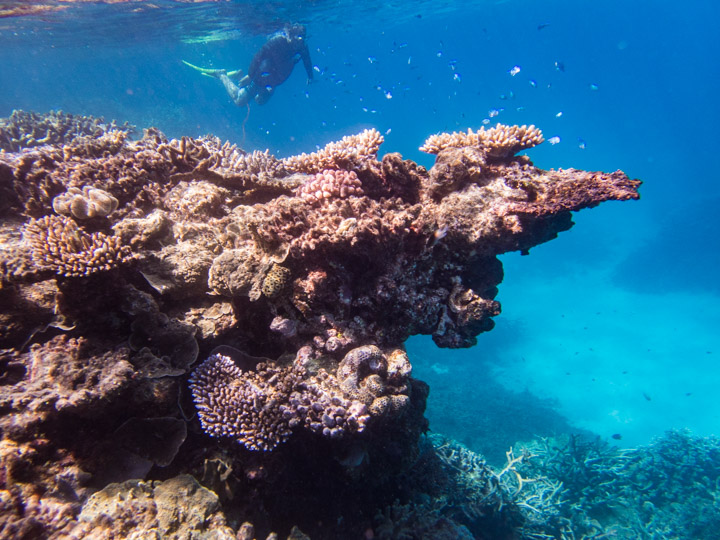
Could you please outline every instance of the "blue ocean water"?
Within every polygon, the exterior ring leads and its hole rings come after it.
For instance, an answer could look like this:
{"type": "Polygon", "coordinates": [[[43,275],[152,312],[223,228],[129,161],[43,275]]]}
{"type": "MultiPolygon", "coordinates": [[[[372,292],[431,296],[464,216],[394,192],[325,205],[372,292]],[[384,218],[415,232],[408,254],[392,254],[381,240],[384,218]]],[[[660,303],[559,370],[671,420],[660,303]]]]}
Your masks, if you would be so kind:
{"type": "Polygon", "coordinates": [[[616,1],[592,2],[510,0],[493,2],[317,2],[119,3],[36,3],[59,9],[0,20],[0,117],[19,109],[42,112],[56,109],[159,128],[171,137],[211,133],[249,150],[266,149],[281,157],[308,151],[370,126],[386,135],[381,152],[396,152],[429,167],[433,159],[417,149],[430,133],[479,128],[483,123],[534,124],[560,142],[533,148],[528,155],[541,168],[573,167],[590,170],[621,170],[644,181],[639,202],[610,203],[575,215],[576,227],[526,256],[504,255],[505,278],[498,295],[504,310],[493,331],[480,337],[477,347],[460,351],[438,350],[427,337],[412,338],[407,345],[417,376],[431,385],[428,415],[432,428],[491,456],[518,440],[571,428],[588,430],[624,446],[644,445],[670,428],[688,427],[698,435],[719,434],[720,406],[717,399],[720,314],[719,175],[715,166],[720,80],[720,46],[715,27],[720,11],[716,2],[616,1]],[[316,79],[308,85],[300,66],[266,105],[238,109],[216,81],[187,68],[181,59],[207,68],[244,69],[267,35],[289,21],[305,23],[316,79]]]}

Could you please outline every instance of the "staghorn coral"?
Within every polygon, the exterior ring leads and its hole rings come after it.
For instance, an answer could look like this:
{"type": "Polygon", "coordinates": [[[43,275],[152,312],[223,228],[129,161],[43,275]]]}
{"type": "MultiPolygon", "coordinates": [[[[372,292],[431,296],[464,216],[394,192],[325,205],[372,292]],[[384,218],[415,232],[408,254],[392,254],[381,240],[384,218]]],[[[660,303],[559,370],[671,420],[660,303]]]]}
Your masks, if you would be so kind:
{"type": "Polygon", "coordinates": [[[108,193],[103,190],[86,186],[82,189],[74,188],[69,188],[67,192],[54,198],[52,204],[53,208],[58,214],[67,215],[72,215],[74,218],[82,220],[97,217],[106,217],[116,209],[118,205],[118,200],[108,193]]]}
{"type": "Polygon", "coordinates": [[[24,234],[31,247],[31,255],[34,262],[38,267],[51,269],[60,275],[68,277],[81,277],[112,269],[131,260],[132,255],[128,246],[122,246],[118,237],[105,235],[99,232],[89,234],[79,229],[75,222],[65,217],[46,216],[37,220],[30,221],[25,227],[24,234]]]}
{"type": "Polygon", "coordinates": [[[283,165],[290,171],[312,174],[317,173],[330,169],[343,169],[348,170],[365,168],[366,164],[377,159],[378,150],[384,139],[376,129],[368,129],[358,134],[344,137],[339,141],[329,143],[319,151],[309,154],[305,153],[282,160],[283,165]]]}

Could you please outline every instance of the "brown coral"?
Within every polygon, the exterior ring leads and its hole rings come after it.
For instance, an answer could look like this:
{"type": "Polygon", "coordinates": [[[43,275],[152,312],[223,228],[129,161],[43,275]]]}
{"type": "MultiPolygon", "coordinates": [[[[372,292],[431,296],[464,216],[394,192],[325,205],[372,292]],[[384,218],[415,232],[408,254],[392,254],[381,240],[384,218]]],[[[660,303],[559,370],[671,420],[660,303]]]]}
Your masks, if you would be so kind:
{"type": "Polygon", "coordinates": [[[432,154],[438,154],[442,151],[449,148],[479,147],[484,148],[487,155],[498,158],[510,157],[522,150],[534,147],[544,141],[541,131],[533,125],[513,126],[502,125],[498,123],[495,127],[487,130],[483,127],[475,133],[469,129],[465,132],[442,133],[430,136],[420,148],[421,151],[432,154]]]}
{"type": "Polygon", "coordinates": [[[103,118],[68,114],[58,111],[52,111],[42,114],[14,109],[10,117],[0,119],[0,149],[8,151],[15,151],[36,146],[70,144],[79,137],[88,136],[96,138],[110,131],[132,132],[135,127],[128,124],[118,125],[114,121],[106,123],[103,118]]]}
{"type": "Polygon", "coordinates": [[[375,129],[368,129],[356,135],[343,137],[340,141],[328,143],[325,147],[318,151],[310,154],[305,153],[282,160],[284,166],[290,171],[306,173],[318,173],[328,169],[344,169],[349,170],[358,168],[362,169],[368,161],[375,161],[380,146],[384,140],[381,134],[375,129]]]}
{"type": "Polygon", "coordinates": [[[70,187],[67,192],[54,198],[52,204],[53,208],[58,214],[67,215],[72,215],[74,218],[82,220],[97,217],[106,217],[116,209],[118,205],[118,200],[104,190],[86,186],[81,189],[70,187]]]}
{"type": "Polygon", "coordinates": [[[88,276],[97,272],[107,271],[131,260],[132,256],[129,247],[121,245],[119,237],[105,235],[99,232],[89,234],[84,232],[71,220],[64,217],[46,216],[37,220],[32,220],[25,227],[26,240],[30,243],[33,261],[41,268],[48,268],[63,276],[72,277],[88,276]]]}

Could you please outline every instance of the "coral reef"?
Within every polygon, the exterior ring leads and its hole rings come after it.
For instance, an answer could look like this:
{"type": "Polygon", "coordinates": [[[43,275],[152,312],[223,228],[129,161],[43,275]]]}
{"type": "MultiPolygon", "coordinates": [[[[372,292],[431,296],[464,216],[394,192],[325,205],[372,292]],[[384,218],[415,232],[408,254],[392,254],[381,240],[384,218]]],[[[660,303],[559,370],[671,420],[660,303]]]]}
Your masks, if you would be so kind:
{"type": "Polygon", "coordinates": [[[58,111],[51,111],[45,114],[41,114],[19,110],[14,110],[9,118],[0,118],[0,150],[11,152],[17,152],[24,148],[46,145],[53,145],[72,144],[76,138],[88,136],[96,138],[110,131],[119,130],[130,134],[135,128],[126,122],[122,125],[118,125],[113,121],[106,123],[103,118],[68,114],[58,111]]]}
{"type": "Polygon", "coordinates": [[[552,439],[543,439],[519,445],[535,457],[517,468],[525,474],[544,478],[558,486],[563,496],[555,504],[555,512],[544,516],[547,524],[557,531],[592,537],[611,536],[623,539],[681,538],[711,538],[716,535],[720,519],[716,508],[720,478],[720,439],[694,437],[688,431],[670,431],[646,447],[621,450],[601,440],[570,435],[552,439]]]}
{"type": "Polygon", "coordinates": [[[70,277],[87,276],[97,272],[110,270],[132,259],[130,247],[121,245],[119,237],[105,235],[100,232],[88,234],[78,228],[75,222],[67,218],[52,216],[46,216],[37,220],[32,220],[26,225],[24,233],[30,248],[31,258],[38,271],[49,269],[61,275],[70,277]]]}
{"type": "Polygon", "coordinates": [[[425,448],[418,442],[428,426],[423,414],[429,387],[415,378],[403,344],[411,334],[428,334],[442,347],[472,347],[478,334],[490,330],[501,306],[495,299],[503,274],[498,254],[528,250],[573,226],[571,213],[610,200],[636,199],[640,182],[618,173],[539,169],[518,152],[543,141],[535,127],[498,126],[489,130],[432,137],[423,148],[438,154],[430,171],[396,154],[377,155],[383,138],[375,129],[347,137],[312,154],[279,159],[266,152],[247,152],[214,137],[169,139],[153,128],[134,141],[121,129],[98,135],[46,140],[43,146],[0,153],[0,348],[0,530],[2,534],[25,538],[66,534],[77,526],[84,536],[121,537],[130,525],[150,534],[229,534],[227,527],[249,538],[251,521],[259,535],[307,532],[312,537],[358,537],[372,528],[378,511],[387,507],[384,520],[407,522],[419,507],[439,518],[424,529],[442,534],[510,530],[530,523],[521,494],[546,495],[525,487],[521,458],[510,454],[508,469],[495,473],[479,461],[466,470],[457,463],[471,458],[447,447],[425,448]],[[467,496],[462,515],[450,515],[409,493],[414,489],[452,499],[412,479],[423,472],[467,496]],[[199,506],[175,521],[165,519],[161,506],[183,505],[151,481],[180,482],[199,506]],[[468,475],[479,499],[446,478],[451,470],[468,475]],[[215,500],[183,475],[191,474],[219,496],[215,500]],[[358,511],[344,518],[348,499],[358,511]]]}

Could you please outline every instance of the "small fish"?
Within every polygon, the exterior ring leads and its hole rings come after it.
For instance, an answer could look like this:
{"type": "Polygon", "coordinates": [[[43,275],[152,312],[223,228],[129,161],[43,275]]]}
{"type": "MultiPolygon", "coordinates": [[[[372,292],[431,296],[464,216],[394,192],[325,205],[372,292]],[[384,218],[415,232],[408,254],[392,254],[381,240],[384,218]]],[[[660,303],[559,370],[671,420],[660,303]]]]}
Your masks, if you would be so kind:
{"type": "Polygon", "coordinates": [[[488,113],[491,119],[492,118],[498,116],[500,112],[498,109],[491,109],[488,113]]]}
{"type": "MultiPolygon", "coordinates": [[[[586,143],[583,139],[579,138],[578,141],[578,147],[583,150],[586,149],[586,143]]],[[[624,374],[628,372],[623,372],[624,374]]]]}
{"type": "Polygon", "coordinates": [[[620,440],[622,439],[622,435],[618,433],[616,433],[611,436],[611,438],[616,440],[620,440]]]}
{"type": "Polygon", "coordinates": [[[559,118],[563,116],[563,112],[561,111],[559,112],[555,115],[557,119],[558,118],[559,118]]]}
{"type": "Polygon", "coordinates": [[[458,82],[461,82],[461,78],[460,74],[456,73],[455,73],[453,77],[453,81],[454,80],[458,82]]]}
{"type": "Polygon", "coordinates": [[[538,25],[537,28],[538,31],[548,27],[549,25],[550,27],[550,23],[542,23],[538,25]]]}
{"type": "Polygon", "coordinates": [[[392,99],[392,93],[390,91],[386,91],[385,94],[386,99],[392,99]]]}
{"type": "Polygon", "coordinates": [[[594,91],[597,91],[599,88],[597,84],[591,83],[589,86],[590,89],[594,91]]]}
{"type": "Polygon", "coordinates": [[[552,145],[554,145],[560,143],[561,140],[559,136],[554,136],[547,140],[552,145]]]}
{"type": "Polygon", "coordinates": [[[518,74],[521,70],[520,66],[518,66],[516,65],[507,72],[512,76],[514,76],[518,74]]]}
{"type": "Polygon", "coordinates": [[[534,88],[537,87],[537,82],[534,80],[530,79],[529,82],[530,86],[534,88]]]}
{"type": "Polygon", "coordinates": [[[391,128],[388,128],[385,133],[385,135],[389,135],[391,132],[392,131],[391,128]]]}
{"type": "Polygon", "coordinates": [[[647,393],[643,392],[642,394],[645,399],[645,400],[650,401],[651,401],[651,398],[647,393]]]}
{"type": "Polygon", "coordinates": [[[554,63],[556,70],[560,71],[561,72],[565,72],[565,67],[563,62],[559,61],[555,61],[554,63]]]}

